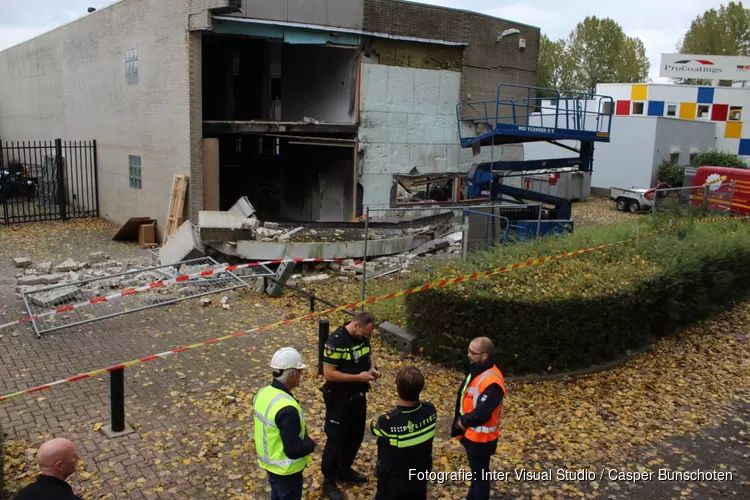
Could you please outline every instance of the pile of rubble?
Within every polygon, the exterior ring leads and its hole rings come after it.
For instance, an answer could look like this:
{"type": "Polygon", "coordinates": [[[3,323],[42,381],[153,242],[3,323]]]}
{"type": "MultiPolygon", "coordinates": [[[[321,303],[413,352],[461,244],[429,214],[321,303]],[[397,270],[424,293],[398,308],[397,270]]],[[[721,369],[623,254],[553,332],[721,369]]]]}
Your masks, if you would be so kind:
{"type": "Polygon", "coordinates": [[[14,267],[24,270],[16,275],[17,280],[16,295],[18,299],[22,299],[22,294],[36,291],[56,285],[72,284],[69,287],[61,286],[44,293],[28,295],[30,300],[41,307],[53,307],[62,302],[78,298],[90,299],[110,293],[111,289],[123,286],[140,286],[172,276],[160,271],[144,271],[154,264],[149,256],[122,262],[113,260],[103,252],[90,253],[84,262],[68,259],[56,265],[49,261],[34,263],[31,259],[24,257],[13,258],[14,267]],[[86,280],[96,280],[82,285],[74,284],[86,280]],[[137,273],[128,277],[126,273],[137,273]]]}
{"type": "Polygon", "coordinates": [[[379,256],[368,260],[368,276],[374,271],[397,266],[401,269],[407,268],[413,261],[429,254],[441,253],[456,256],[460,255],[463,236],[462,228],[454,226],[445,221],[417,227],[402,228],[397,225],[370,229],[366,233],[362,226],[354,227],[350,224],[342,223],[342,227],[317,227],[259,220],[253,206],[247,198],[243,197],[228,211],[200,211],[197,226],[189,221],[184,222],[158,252],[161,265],[169,265],[207,255],[221,261],[243,260],[247,261],[313,257],[350,258],[347,265],[332,263],[328,267],[347,276],[356,276],[357,272],[352,266],[355,260],[363,258],[365,236],[370,244],[367,253],[379,256]],[[373,253],[373,246],[384,242],[390,245],[385,249],[381,248],[373,253]]]}

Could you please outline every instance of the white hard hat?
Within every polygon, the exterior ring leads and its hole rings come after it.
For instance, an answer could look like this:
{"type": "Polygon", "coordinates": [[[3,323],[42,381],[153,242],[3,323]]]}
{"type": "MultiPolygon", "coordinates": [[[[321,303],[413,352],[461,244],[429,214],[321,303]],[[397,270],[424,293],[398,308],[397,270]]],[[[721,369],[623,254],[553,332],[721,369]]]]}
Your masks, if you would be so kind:
{"type": "Polygon", "coordinates": [[[285,347],[278,350],[273,356],[270,365],[270,367],[276,370],[297,369],[303,369],[306,367],[302,362],[301,354],[295,349],[291,347],[285,347]]]}

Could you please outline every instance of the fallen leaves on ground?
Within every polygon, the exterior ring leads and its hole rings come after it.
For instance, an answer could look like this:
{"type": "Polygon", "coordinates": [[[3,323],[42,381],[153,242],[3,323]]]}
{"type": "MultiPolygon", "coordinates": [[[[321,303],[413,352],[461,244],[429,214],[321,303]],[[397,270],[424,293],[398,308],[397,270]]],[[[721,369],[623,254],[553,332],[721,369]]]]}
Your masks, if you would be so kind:
{"type": "Polygon", "coordinates": [[[593,196],[584,201],[573,203],[572,218],[576,226],[582,225],[591,226],[601,226],[608,225],[635,219],[644,215],[638,214],[632,214],[628,212],[621,212],[616,209],[614,201],[604,197],[593,196]]]}
{"type": "MultiPolygon", "coordinates": [[[[637,462],[637,450],[648,449],[672,436],[697,432],[720,416],[731,399],[741,397],[750,385],[750,344],[744,331],[750,326],[750,302],[690,330],[678,338],[661,341],[651,351],[620,368],[587,377],[535,383],[509,383],[504,428],[491,468],[512,473],[509,480],[499,483],[499,490],[508,495],[536,498],[571,498],[594,494],[600,485],[589,482],[517,481],[512,475],[515,470],[542,471],[553,468],[598,470],[603,467],[654,468],[663,463],[655,453],[641,454],[648,462],[637,462]]],[[[306,498],[319,498],[322,481],[319,463],[325,437],[322,431],[324,408],[315,369],[317,356],[315,320],[295,325],[290,331],[269,337],[269,343],[231,352],[245,360],[246,372],[234,373],[215,361],[216,371],[195,373],[197,364],[183,360],[138,371],[133,381],[147,385],[151,368],[181,373],[171,391],[165,392],[161,403],[130,397],[127,404],[129,415],[149,414],[156,417],[155,421],[129,417],[139,434],[139,441],[104,441],[103,451],[112,450],[120,458],[101,461],[89,455],[84,472],[74,476],[73,483],[87,498],[101,498],[112,491],[177,492],[176,486],[189,478],[213,498],[248,499],[267,495],[268,486],[264,472],[257,466],[252,435],[252,398],[261,385],[270,379],[266,364],[278,346],[289,343],[299,348],[310,367],[295,394],[303,404],[311,435],[318,443],[312,466],[305,471],[306,498]],[[158,472],[142,481],[125,472],[122,462],[130,457],[145,457],[142,464],[158,472]],[[185,414],[193,419],[194,425],[182,425],[185,414]]],[[[374,344],[383,376],[368,395],[368,417],[388,411],[396,403],[395,374],[404,363],[419,366],[427,380],[423,398],[437,404],[441,431],[434,445],[434,470],[443,472],[467,469],[468,463],[461,445],[447,436],[457,388],[463,375],[417,358],[409,359],[383,345],[376,336],[374,344]]],[[[30,443],[11,441],[6,448],[6,476],[13,487],[34,477],[33,451],[41,440],[30,443]]],[[[463,498],[468,486],[462,482],[447,482],[430,486],[430,499],[463,498]]],[[[367,437],[354,466],[371,475],[377,454],[374,440],[367,437]]],[[[362,487],[345,487],[350,498],[373,498],[375,480],[362,487]]],[[[70,429],[79,439],[104,440],[92,427],[70,429]]],[[[227,353],[210,347],[198,354],[208,362],[227,353]]],[[[289,296],[268,300],[266,306],[293,300],[289,296]]],[[[247,295],[241,303],[261,300],[261,296],[247,295]]],[[[689,469],[689,455],[683,464],[689,469]]]]}

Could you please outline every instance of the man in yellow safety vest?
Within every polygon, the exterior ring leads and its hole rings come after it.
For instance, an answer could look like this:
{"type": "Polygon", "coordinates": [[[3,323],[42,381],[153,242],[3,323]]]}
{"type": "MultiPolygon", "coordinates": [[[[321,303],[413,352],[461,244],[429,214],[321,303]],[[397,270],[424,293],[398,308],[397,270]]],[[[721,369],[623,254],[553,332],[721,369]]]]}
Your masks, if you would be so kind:
{"type": "Polygon", "coordinates": [[[305,367],[298,350],[286,346],[275,353],[270,363],[274,379],[271,384],[261,389],[254,398],[254,436],[259,466],[267,471],[272,491],[272,500],[298,500],[302,498],[303,481],[302,471],[311,461],[311,454],[317,444],[308,437],[301,407],[290,392],[300,384],[302,371],[305,367]]]}

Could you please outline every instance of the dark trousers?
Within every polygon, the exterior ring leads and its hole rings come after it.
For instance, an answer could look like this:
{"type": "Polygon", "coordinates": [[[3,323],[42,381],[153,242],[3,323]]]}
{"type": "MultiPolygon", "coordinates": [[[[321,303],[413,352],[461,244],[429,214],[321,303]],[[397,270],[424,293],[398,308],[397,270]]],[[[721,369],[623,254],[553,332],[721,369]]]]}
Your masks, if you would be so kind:
{"type": "Polygon", "coordinates": [[[427,493],[427,481],[414,479],[410,480],[407,478],[390,478],[384,474],[378,474],[377,489],[375,500],[425,500],[427,493]]]}
{"type": "Polygon", "coordinates": [[[271,500],[301,500],[303,488],[303,476],[302,472],[284,476],[275,474],[269,472],[268,476],[271,487],[271,500]]]}
{"type": "Polygon", "coordinates": [[[366,397],[364,392],[359,392],[352,394],[342,392],[334,393],[324,396],[326,407],[326,418],[324,429],[327,439],[322,456],[322,470],[325,480],[334,481],[338,473],[345,473],[350,470],[364,437],[366,417],[366,397]]]}
{"type": "Polygon", "coordinates": [[[490,491],[490,483],[488,473],[490,469],[490,455],[480,455],[468,454],[469,465],[472,471],[473,478],[466,500],[484,500],[489,499],[490,491]],[[483,480],[483,471],[485,475],[483,480]]]}

